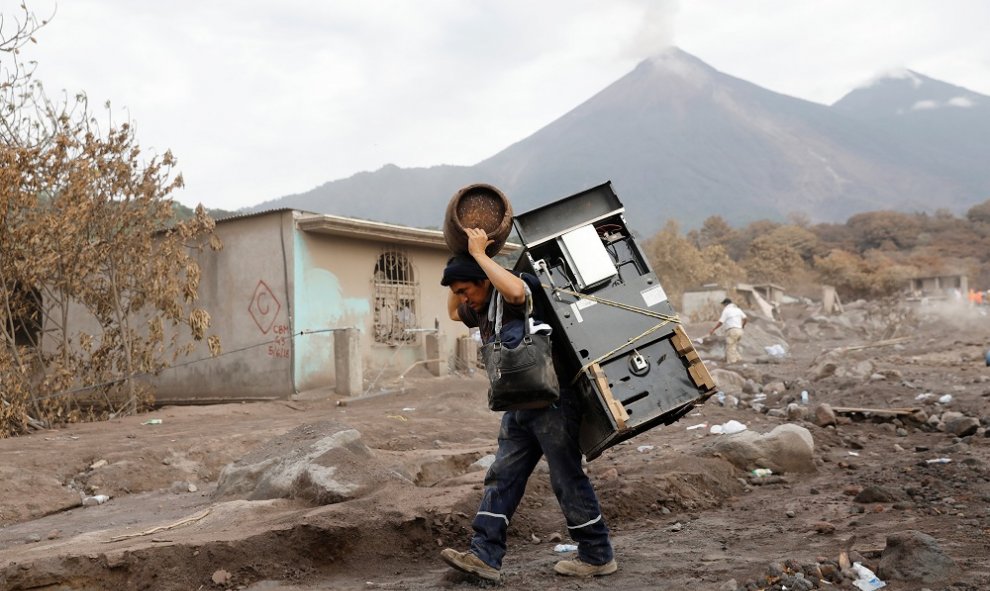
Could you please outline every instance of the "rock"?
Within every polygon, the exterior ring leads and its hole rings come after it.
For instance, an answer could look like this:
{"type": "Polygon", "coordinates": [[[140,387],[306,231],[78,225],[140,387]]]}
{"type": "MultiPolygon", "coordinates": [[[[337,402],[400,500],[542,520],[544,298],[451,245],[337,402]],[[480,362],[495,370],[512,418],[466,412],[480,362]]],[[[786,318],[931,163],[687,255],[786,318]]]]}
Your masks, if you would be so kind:
{"type": "Polygon", "coordinates": [[[619,474],[617,468],[611,467],[606,470],[599,475],[598,479],[604,482],[610,481],[614,481],[619,479],[619,474]]]}
{"type": "Polygon", "coordinates": [[[913,529],[888,535],[886,545],[881,555],[878,571],[880,578],[886,580],[919,581],[926,583],[945,583],[953,579],[957,569],[954,561],[943,553],[936,540],[927,534],[913,529]]]}
{"type": "Polygon", "coordinates": [[[885,369],[880,371],[881,374],[885,376],[889,380],[902,380],[903,376],[902,372],[896,369],[885,369]]]}
{"type": "Polygon", "coordinates": [[[965,415],[958,411],[945,411],[939,417],[941,422],[947,424],[951,422],[965,417],[965,415]]]}
{"type": "Polygon", "coordinates": [[[833,375],[835,374],[838,367],[837,362],[826,360],[814,366],[811,371],[812,380],[817,381],[833,375]]]}
{"type": "Polygon", "coordinates": [[[747,381],[738,373],[730,370],[719,368],[709,370],[713,379],[720,389],[726,392],[742,392],[744,384],[747,381]]]}
{"type": "Polygon", "coordinates": [[[836,528],[834,524],[825,521],[821,521],[813,524],[813,528],[816,533],[823,534],[830,534],[834,533],[836,528]]]}
{"type": "Polygon", "coordinates": [[[231,579],[231,574],[227,571],[223,569],[219,569],[214,572],[211,578],[214,584],[221,585],[225,585],[229,583],[231,579]]]}
{"type": "Polygon", "coordinates": [[[855,496],[854,501],[860,503],[890,503],[901,499],[900,495],[880,486],[871,485],[866,487],[855,496]]]}
{"type": "Polygon", "coordinates": [[[786,386],[783,381],[776,380],[769,382],[763,386],[763,392],[769,394],[777,394],[782,393],[786,390],[786,386]]]}
{"type": "Polygon", "coordinates": [[[488,470],[495,460],[496,459],[494,454],[487,454],[470,465],[468,469],[469,471],[488,470]]]}
{"type": "Polygon", "coordinates": [[[822,578],[834,582],[840,575],[839,567],[835,564],[822,561],[824,562],[820,565],[820,569],[822,574],[822,578]]]}
{"type": "Polygon", "coordinates": [[[945,425],[945,431],[958,437],[964,437],[976,434],[980,426],[980,421],[974,417],[961,416],[948,419],[943,418],[945,425]]]}
{"type": "Polygon", "coordinates": [[[808,417],[809,409],[802,405],[795,403],[790,403],[786,408],[786,416],[789,421],[795,421],[804,420],[808,417]]]}
{"type": "Polygon", "coordinates": [[[804,574],[801,572],[792,575],[790,574],[782,576],[780,582],[782,588],[792,591],[812,591],[816,585],[811,581],[804,578],[804,574]]]}
{"type": "Polygon", "coordinates": [[[196,485],[186,481],[176,481],[171,484],[169,491],[174,494],[189,492],[196,492],[197,488],[196,485]]]}
{"type": "Polygon", "coordinates": [[[102,504],[108,501],[110,497],[108,495],[98,494],[99,495],[88,496],[84,497],[80,503],[84,506],[93,506],[102,504]]]}
{"type": "Polygon", "coordinates": [[[874,363],[870,360],[863,360],[851,366],[841,365],[835,372],[835,377],[850,378],[860,380],[866,380],[874,373],[875,368],[874,363]]]}
{"type": "Polygon", "coordinates": [[[388,480],[408,480],[393,469],[385,467],[362,441],[360,432],[345,425],[331,421],[323,421],[316,423],[303,425],[258,447],[243,458],[225,467],[220,475],[214,498],[220,500],[239,498],[250,500],[281,498],[303,499],[318,504],[330,504],[357,498],[374,490],[388,480]]]}
{"type": "Polygon", "coordinates": [[[826,403],[819,403],[814,406],[812,410],[813,415],[812,419],[815,424],[821,427],[832,426],[837,424],[836,416],[830,405],[826,403]]]}
{"type": "Polygon", "coordinates": [[[813,460],[814,450],[814,440],[807,429],[798,425],[789,423],[778,426],[766,434],[758,434],[750,429],[736,434],[720,436],[702,450],[702,452],[720,456],[738,468],[747,471],[757,468],[769,468],[775,473],[800,472],[804,473],[817,471],[813,460]]]}

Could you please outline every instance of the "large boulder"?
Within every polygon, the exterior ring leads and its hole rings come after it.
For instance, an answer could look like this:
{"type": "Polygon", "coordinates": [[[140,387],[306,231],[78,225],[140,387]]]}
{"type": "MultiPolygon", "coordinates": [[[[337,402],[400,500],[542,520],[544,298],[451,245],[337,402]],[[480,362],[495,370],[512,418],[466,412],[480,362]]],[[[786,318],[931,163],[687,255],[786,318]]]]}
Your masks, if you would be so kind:
{"type": "Polygon", "coordinates": [[[796,472],[807,473],[817,471],[813,460],[814,452],[814,441],[810,432],[805,428],[798,425],[788,423],[778,426],[768,433],[761,434],[748,430],[730,435],[720,435],[708,445],[704,447],[702,453],[722,457],[740,469],[747,471],[757,468],[768,468],[778,473],[796,472]]]}
{"type": "Polygon", "coordinates": [[[316,423],[303,425],[260,446],[241,459],[225,467],[221,473],[214,497],[219,500],[238,498],[253,500],[280,498],[304,499],[316,504],[331,504],[356,498],[374,490],[388,480],[408,480],[405,476],[380,464],[374,454],[361,440],[360,431],[329,420],[316,423]]]}
{"type": "Polygon", "coordinates": [[[953,560],[944,554],[935,539],[931,536],[920,531],[909,530],[889,535],[879,563],[878,574],[882,579],[910,581],[919,581],[925,583],[945,583],[951,581],[957,572],[957,568],[953,560]]]}

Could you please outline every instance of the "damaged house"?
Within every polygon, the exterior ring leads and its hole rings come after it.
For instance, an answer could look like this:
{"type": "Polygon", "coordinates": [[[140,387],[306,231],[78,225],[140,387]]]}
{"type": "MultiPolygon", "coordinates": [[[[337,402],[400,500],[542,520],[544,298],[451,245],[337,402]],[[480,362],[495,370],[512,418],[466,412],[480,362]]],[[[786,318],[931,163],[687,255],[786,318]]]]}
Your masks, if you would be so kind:
{"type": "Polygon", "coordinates": [[[157,400],[167,402],[208,402],[222,400],[283,399],[308,390],[331,387],[350,395],[360,395],[361,373],[399,372],[432,359],[434,373],[442,372],[453,337],[466,331],[447,318],[447,290],[439,283],[449,253],[442,232],[287,209],[279,209],[218,220],[215,230],[225,245],[221,252],[205,251],[197,257],[202,270],[198,303],[211,314],[211,334],[220,335],[223,353],[218,357],[181,361],[154,379],[157,400]],[[342,366],[349,375],[339,376],[342,366]],[[350,386],[337,382],[348,379],[350,386]]]}

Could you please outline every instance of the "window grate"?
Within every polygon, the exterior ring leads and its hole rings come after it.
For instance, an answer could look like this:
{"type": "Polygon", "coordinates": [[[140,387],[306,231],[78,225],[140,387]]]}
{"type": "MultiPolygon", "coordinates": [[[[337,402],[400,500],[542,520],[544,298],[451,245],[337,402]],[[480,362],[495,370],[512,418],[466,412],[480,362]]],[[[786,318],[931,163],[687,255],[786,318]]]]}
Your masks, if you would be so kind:
{"type": "Polygon", "coordinates": [[[417,320],[417,307],[419,287],[413,268],[404,252],[395,249],[387,248],[380,255],[376,264],[373,277],[374,309],[374,339],[376,343],[393,345],[418,343],[417,320]]]}

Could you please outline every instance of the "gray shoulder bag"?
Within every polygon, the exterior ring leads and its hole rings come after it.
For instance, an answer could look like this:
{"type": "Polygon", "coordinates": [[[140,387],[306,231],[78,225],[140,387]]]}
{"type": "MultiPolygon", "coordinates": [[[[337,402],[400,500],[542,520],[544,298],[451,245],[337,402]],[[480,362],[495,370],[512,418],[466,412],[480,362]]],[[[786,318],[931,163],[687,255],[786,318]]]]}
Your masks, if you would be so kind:
{"type": "Polygon", "coordinates": [[[524,327],[523,339],[514,349],[502,344],[501,338],[503,301],[501,295],[496,289],[492,303],[496,308],[495,316],[494,341],[482,346],[482,356],[490,382],[488,397],[490,410],[496,411],[545,408],[559,400],[559,384],[552,360],[550,335],[530,333],[530,316],[532,305],[531,293],[526,285],[526,301],[523,321],[524,327]]]}

